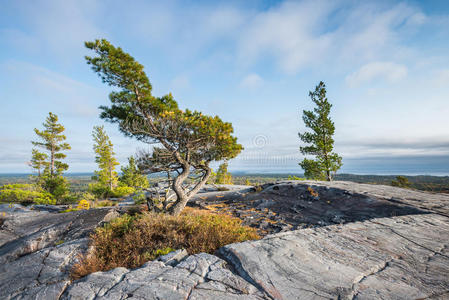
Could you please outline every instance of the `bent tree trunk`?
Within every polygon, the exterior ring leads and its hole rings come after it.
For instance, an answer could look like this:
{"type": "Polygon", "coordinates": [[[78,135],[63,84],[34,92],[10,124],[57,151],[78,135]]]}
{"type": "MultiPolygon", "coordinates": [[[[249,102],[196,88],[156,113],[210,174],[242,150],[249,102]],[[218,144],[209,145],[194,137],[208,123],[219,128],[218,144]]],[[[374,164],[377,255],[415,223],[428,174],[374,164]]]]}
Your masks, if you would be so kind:
{"type": "Polygon", "coordinates": [[[176,194],[177,198],[174,204],[170,207],[168,212],[172,215],[177,216],[180,214],[185,207],[188,201],[202,188],[209,178],[212,170],[208,167],[204,168],[205,173],[202,178],[195,186],[193,189],[186,193],[182,186],[183,183],[188,176],[190,172],[190,166],[186,165],[187,166],[183,166],[183,170],[179,176],[174,180],[172,188],[176,194]]]}

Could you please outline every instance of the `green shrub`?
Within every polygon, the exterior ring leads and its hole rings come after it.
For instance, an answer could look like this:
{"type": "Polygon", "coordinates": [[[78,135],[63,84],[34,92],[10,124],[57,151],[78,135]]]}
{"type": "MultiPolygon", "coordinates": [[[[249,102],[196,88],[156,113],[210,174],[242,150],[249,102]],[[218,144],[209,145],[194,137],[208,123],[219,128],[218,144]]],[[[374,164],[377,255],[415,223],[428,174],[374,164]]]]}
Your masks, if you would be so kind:
{"type": "Polygon", "coordinates": [[[0,201],[5,202],[15,202],[25,204],[29,204],[33,203],[38,204],[56,204],[56,201],[52,195],[36,185],[32,184],[10,184],[8,185],[3,185],[0,189],[0,201]]]}
{"type": "Polygon", "coordinates": [[[83,199],[89,201],[94,201],[96,200],[95,195],[92,195],[94,194],[88,192],[84,192],[83,194],[82,192],[81,199],[83,199]]]}
{"type": "Polygon", "coordinates": [[[135,189],[133,187],[125,186],[119,186],[114,189],[114,190],[110,192],[110,196],[116,198],[124,197],[134,193],[135,189]]]}
{"type": "Polygon", "coordinates": [[[119,203],[108,200],[98,200],[100,201],[95,201],[93,205],[93,207],[104,207],[115,206],[119,203]]]}
{"type": "Polygon", "coordinates": [[[104,198],[105,198],[108,196],[109,192],[110,191],[108,187],[98,182],[94,182],[96,183],[91,183],[88,185],[88,189],[89,193],[93,194],[97,199],[104,198]]]}
{"type": "Polygon", "coordinates": [[[138,205],[146,203],[146,196],[144,192],[142,191],[137,192],[133,197],[133,201],[134,199],[135,204],[140,204],[138,205]]]}
{"type": "Polygon", "coordinates": [[[92,252],[81,259],[79,263],[75,265],[72,271],[73,278],[79,278],[93,272],[109,270],[118,267],[135,268],[140,266],[147,261],[168,253],[176,249],[185,249],[191,254],[204,252],[213,253],[219,248],[225,245],[236,242],[259,238],[255,229],[241,225],[242,221],[237,218],[222,214],[216,214],[208,211],[194,209],[186,207],[180,216],[174,216],[163,214],[148,213],[132,216],[125,214],[113,220],[101,228],[97,228],[95,232],[91,237],[92,252]]]}
{"type": "Polygon", "coordinates": [[[66,178],[59,176],[52,177],[48,175],[43,175],[39,180],[40,185],[43,189],[51,194],[56,199],[61,202],[62,202],[65,197],[69,196],[69,184],[66,178]]]}
{"type": "Polygon", "coordinates": [[[175,251],[175,249],[168,247],[162,249],[158,249],[154,251],[153,252],[153,256],[156,256],[157,257],[165,255],[171,252],[175,251]]]}
{"type": "Polygon", "coordinates": [[[95,182],[97,183],[93,183],[89,184],[89,189],[88,187],[89,192],[93,194],[97,199],[106,198],[118,198],[127,196],[135,192],[135,188],[123,185],[120,185],[113,190],[110,190],[109,187],[99,182],[95,182]]]}
{"type": "Polygon", "coordinates": [[[400,187],[405,188],[409,188],[411,184],[408,179],[404,176],[396,176],[396,180],[393,180],[391,183],[392,186],[400,187]]]}

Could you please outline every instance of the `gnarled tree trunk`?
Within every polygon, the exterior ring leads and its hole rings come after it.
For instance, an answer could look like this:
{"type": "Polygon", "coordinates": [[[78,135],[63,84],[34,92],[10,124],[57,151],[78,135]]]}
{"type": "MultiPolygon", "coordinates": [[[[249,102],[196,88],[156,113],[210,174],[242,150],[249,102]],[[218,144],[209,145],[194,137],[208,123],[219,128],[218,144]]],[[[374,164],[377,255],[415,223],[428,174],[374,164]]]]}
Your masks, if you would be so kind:
{"type": "Polygon", "coordinates": [[[190,173],[190,166],[188,165],[183,166],[183,170],[174,181],[172,187],[177,196],[177,199],[174,204],[170,207],[168,212],[172,215],[177,216],[180,214],[185,207],[188,201],[202,188],[209,178],[212,170],[208,167],[204,168],[205,173],[200,181],[195,186],[193,189],[186,193],[182,186],[183,183],[190,173]]]}

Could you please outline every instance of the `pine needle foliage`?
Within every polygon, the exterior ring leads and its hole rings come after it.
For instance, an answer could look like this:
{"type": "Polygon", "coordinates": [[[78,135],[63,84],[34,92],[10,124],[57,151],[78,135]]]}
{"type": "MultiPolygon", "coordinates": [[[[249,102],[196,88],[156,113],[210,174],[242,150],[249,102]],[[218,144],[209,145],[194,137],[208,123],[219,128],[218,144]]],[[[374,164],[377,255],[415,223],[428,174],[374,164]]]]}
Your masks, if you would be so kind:
{"type": "Polygon", "coordinates": [[[106,187],[111,191],[112,191],[116,188],[118,180],[118,175],[114,168],[119,164],[114,156],[113,145],[109,137],[106,133],[103,126],[94,126],[92,134],[93,139],[94,143],[93,148],[94,152],[96,153],[95,160],[100,170],[95,172],[95,179],[102,185],[106,187]]]}
{"type": "Polygon", "coordinates": [[[329,102],[326,96],[326,85],[321,81],[316,87],[314,91],[310,91],[309,95],[312,101],[317,106],[311,111],[303,110],[303,120],[306,127],[311,130],[299,134],[300,140],[306,144],[300,147],[300,152],[304,155],[310,155],[315,156],[315,159],[304,158],[300,165],[303,169],[306,178],[331,181],[335,175],[337,171],[342,165],[342,159],[337,153],[333,152],[334,144],[333,136],[335,131],[335,127],[333,122],[330,117],[330,111],[332,106],[329,102]]]}
{"type": "Polygon", "coordinates": [[[116,89],[109,94],[110,106],[101,106],[101,118],[118,125],[121,132],[140,141],[151,144],[156,144],[151,152],[140,153],[138,159],[139,169],[147,173],[155,173],[164,172],[167,176],[172,189],[176,195],[176,201],[166,209],[170,214],[179,215],[191,197],[196,194],[207,181],[211,173],[210,162],[235,158],[243,148],[237,142],[237,138],[232,136],[233,128],[231,123],[224,122],[217,116],[213,117],[204,115],[200,112],[180,109],[172,94],[157,97],[152,95],[152,86],[149,79],[144,71],[144,67],[129,54],[123,51],[120,47],[115,47],[105,39],[85,43],[85,46],[95,52],[95,57],[85,57],[87,62],[103,81],[116,89]],[[195,184],[187,186],[185,182],[189,176],[200,172],[195,184]]]}

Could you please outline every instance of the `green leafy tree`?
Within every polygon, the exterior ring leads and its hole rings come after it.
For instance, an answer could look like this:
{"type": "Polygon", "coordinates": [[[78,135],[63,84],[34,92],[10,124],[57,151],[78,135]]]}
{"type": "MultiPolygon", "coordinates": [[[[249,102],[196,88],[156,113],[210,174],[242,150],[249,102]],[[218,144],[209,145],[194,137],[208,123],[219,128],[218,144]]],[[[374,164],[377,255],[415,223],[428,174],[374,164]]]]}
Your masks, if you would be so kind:
{"type": "Polygon", "coordinates": [[[303,110],[303,120],[307,128],[312,130],[309,132],[299,133],[299,138],[307,145],[299,147],[302,155],[314,155],[315,159],[304,158],[300,165],[304,170],[306,178],[310,178],[331,181],[339,168],[342,166],[342,158],[337,154],[333,152],[334,142],[333,136],[335,131],[335,127],[329,116],[332,105],[328,101],[326,94],[326,88],[324,82],[321,81],[316,87],[314,92],[309,92],[309,96],[316,106],[312,111],[303,110]]]}
{"type": "Polygon", "coordinates": [[[42,153],[33,150],[32,164],[37,163],[45,168],[39,179],[39,183],[45,190],[53,195],[56,199],[60,199],[68,193],[68,182],[62,175],[63,171],[68,170],[68,165],[62,161],[67,156],[62,151],[70,150],[71,148],[69,144],[65,142],[66,137],[63,133],[65,129],[62,125],[58,123],[58,117],[54,114],[50,112],[43,125],[45,129],[41,131],[36,128],[34,130],[40,140],[31,142],[33,145],[42,149],[48,153],[42,153]]]}
{"type": "Polygon", "coordinates": [[[217,171],[215,183],[218,184],[232,184],[232,175],[227,171],[228,164],[229,163],[225,162],[221,164],[220,165],[217,171]]]}
{"type": "Polygon", "coordinates": [[[135,158],[132,156],[128,158],[128,165],[124,167],[121,168],[122,174],[119,179],[119,181],[125,185],[136,188],[146,188],[150,185],[149,184],[147,177],[141,173],[137,166],[135,158]]]}
{"type": "Polygon", "coordinates": [[[397,176],[396,179],[391,182],[392,187],[393,186],[405,188],[409,188],[411,185],[411,184],[408,179],[404,176],[397,176]]]}
{"type": "Polygon", "coordinates": [[[111,106],[101,106],[102,111],[101,118],[118,124],[119,128],[125,135],[150,144],[156,144],[151,152],[141,153],[137,159],[140,169],[148,173],[164,172],[170,176],[170,185],[176,196],[176,201],[167,210],[170,214],[179,215],[191,197],[196,194],[207,181],[211,173],[210,162],[234,158],[241,152],[242,147],[232,135],[233,131],[232,125],[223,121],[217,116],[213,117],[204,115],[199,112],[179,109],[177,103],[171,94],[160,97],[152,96],[152,86],[145,72],[143,66],[127,53],[103,39],[85,43],[86,47],[95,51],[96,57],[86,57],[87,62],[104,82],[116,89],[109,95],[111,106]],[[196,174],[201,171],[201,176],[196,176],[195,184],[187,186],[183,183],[192,174],[196,174]]]}
{"type": "Polygon", "coordinates": [[[103,126],[94,126],[92,134],[94,142],[93,148],[96,154],[95,161],[97,163],[100,170],[95,172],[96,176],[95,177],[102,186],[106,187],[108,191],[113,191],[117,187],[118,179],[118,175],[116,171],[115,172],[115,167],[119,164],[114,156],[113,145],[110,139],[106,133],[103,126]]]}

